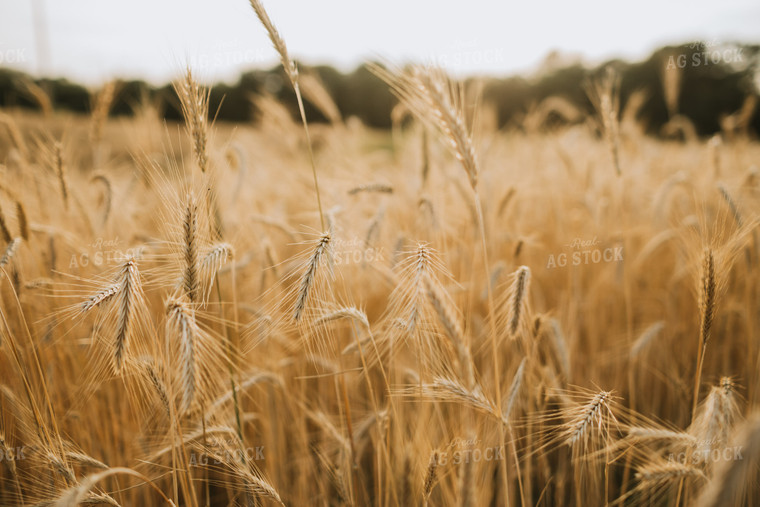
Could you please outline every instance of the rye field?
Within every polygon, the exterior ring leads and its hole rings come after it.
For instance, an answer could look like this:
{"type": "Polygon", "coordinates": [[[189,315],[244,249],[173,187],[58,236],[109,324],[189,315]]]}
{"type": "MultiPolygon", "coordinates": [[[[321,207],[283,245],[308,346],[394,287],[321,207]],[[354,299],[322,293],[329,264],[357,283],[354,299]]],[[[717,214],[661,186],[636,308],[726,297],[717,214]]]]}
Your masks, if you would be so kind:
{"type": "Polygon", "coordinates": [[[746,506],[760,504],[760,143],[745,132],[727,129],[711,138],[664,139],[645,134],[633,99],[621,107],[614,71],[600,76],[587,87],[596,112],[561,128],[546,128],[549,115],[568,115],[569,106],[558,99],[532,111],[512,128],[498,128],[494,111],[473,86],[464,86],[432,67],[373,67],[398,97],[391,131],[376,131],[342,115],[318,81],[295,66],[279,33],[258,0],[251,4],[279,56],[301,112],[298,118],[270,95],[252,97],[261,115],[257,124],[218,124],[208,106],[208,92],[189,69],[175,84],[185,122],[165,122],[151,102],[137,104],[131,118],[108,117],[116,85],[106,85],[94,95],[91,116],[6,109],[0,113],[0,506],[268,506],[746,506]],[[302,103],[317,107],[330,122],[310,124],[302,103]]]}

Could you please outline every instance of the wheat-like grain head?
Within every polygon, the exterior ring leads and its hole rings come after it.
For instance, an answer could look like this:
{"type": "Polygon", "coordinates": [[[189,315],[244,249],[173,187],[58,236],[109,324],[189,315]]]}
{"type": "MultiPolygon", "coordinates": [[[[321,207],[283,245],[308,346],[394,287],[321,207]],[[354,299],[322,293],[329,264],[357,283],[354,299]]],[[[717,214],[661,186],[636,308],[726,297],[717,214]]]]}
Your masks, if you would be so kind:
{"type": "Polygon", "coordinates": [[[182,110],[189,135],[193,144],[195,160],[202,173],[206,173],[209,167],[208,144],[209,127],[208,122],[208,101],[210,92],[203,89],[195,79],[190,68],[188,67],[184,79],[174,85],[182,106],[182,110]]]}
{"type": "Polygon", "coordinates": [[[179,344],[180,358],[179,356],[181,396],[181,409],[183,413],[189,411],[195,398],[197,382],[196,373],[196,342],[199,335],[194,312],[189,301],[181,298],[171,298],[166,302],[167,326],[167,339],[176,339],[179,344]]]}
{"type": "Polygon", "coordinates": [[[316,280],[317,272],[322,262],[327,259],[329,264],[332,255],[331,248],[331,244],[332,236],[331,232],[324,232],[316,242],[313,252],[307,262],[305,270],[302,277],[293,311],[293,320],[297,322],[300,321],[308,302],[310,293],[316,280]]]}
{"type": "Polygon", "coordinates": [[[193,195],[191,194],[187,197],[183,219],[183,259],[184,263],[183,270],[183,285],[184,291],[189,300],[193,302],[198,298],[199,282],[199,255],[198,206],[193,195]]]}
{"type": "Polygon", "coordinates": [[[394,92],[421,121],[439,130],[444,136],[446,143],[462,166],[466,173],[471,187],[475,190],[478,182],[479,166],[471,134],[466,124],[462,95],[462,88],[448,79],[441,70],[433,71],[417,65],[406,71],[395,69],[390,71],[376,64],[369,68],[388,84],[394,92]]]}
{"type": "Polygon", "coordinates": [[[117,373],[121,370],[128,345],[134,335],[135,317],[138,301],[141,297],[141,286],[140,277],[135,259],[129,257],[122,265],[118,279],[119,291],[114,295],[117,313],[116,322],[116,335],[114,353],[114,363],[117,373]]]}

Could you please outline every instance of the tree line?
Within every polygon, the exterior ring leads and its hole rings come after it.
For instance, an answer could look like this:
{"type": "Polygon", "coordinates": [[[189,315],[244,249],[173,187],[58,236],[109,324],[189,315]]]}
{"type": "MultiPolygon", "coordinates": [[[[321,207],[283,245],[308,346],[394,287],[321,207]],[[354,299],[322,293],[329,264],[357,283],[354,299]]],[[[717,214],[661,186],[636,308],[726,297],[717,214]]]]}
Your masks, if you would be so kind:
{"type": "MultiPolygon", "coordinates": [[[[549,97],[560,97],[583,113],[591,113],[594,107],[587,93],[587,84],[607,68],[613,67],[619,77],[619,96],[622,109],[637,90],[647,95],[637,114],[649,133],[656,135],[674,114],[674,93],[677,113],[691,122],[697,135],[709,136],[721,129],[721,118],[749,107],[746,129],[752,136],[760,132],[760,115],[754,113],[760,79],[760,45],[713,46],[704,42],[659,48],[641,62],[609,61],[591,68],[578,63],[548,68],[532,76],[490,77],[480,79],[482,100],[495,108],[499,128],[517,123],[519,119],[549,97]]],[[[348,73],[342,73],[328,65],[304,69],[318,76],[343,117],[355,116],[372,128],[390,128],[391,112],[396,102],[387,85],[374,75],[365,64],[348,73]]],[[[267,91],[277,98],[297,116],[297,104],[280,67],[264,70],[253,70],[243,73],[235,84],[216,84],[210,87],[210,110],[217,121],[255,122],[259,115],[252,97],[267,91]]],[[[93,106],[93,90],[64,79],[35,78],[7,69],[0,69],[0,107],[40,109],[39,89],[45,92],[51,108],[88,114],[93,106]]],[[[160,114],[167,120],[181,120],[180,103],[171,84],[155,87],[138,80],[120,82],[110,114],[114,116],[131,115],[139,104],[147,100],[158,106],[160,114]]],[[[319,109],[307,103],[307,117],[314,122],[327,121],[319,109]]],[[[568,121],[560,116],[554,119],[559,122],[568,121]]]]}

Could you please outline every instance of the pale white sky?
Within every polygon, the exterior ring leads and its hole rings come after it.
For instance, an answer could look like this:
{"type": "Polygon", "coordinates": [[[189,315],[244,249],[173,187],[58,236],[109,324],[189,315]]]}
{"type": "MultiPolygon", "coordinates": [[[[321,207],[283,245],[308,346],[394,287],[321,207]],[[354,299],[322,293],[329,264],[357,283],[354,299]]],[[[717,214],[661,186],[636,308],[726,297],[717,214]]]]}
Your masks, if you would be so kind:
{"type": "MultiPolygon", "coordinates": [[[[589,63],[617,57],[639,60],[661,45],[697,40],[760,43],[760,3],[756,0],[643,0],[624,2],[612,0],[469,0],[262,0],[273,21],[285,39],[292,56],[309,64],[328,63],[348,71],[366,59],[381,57],[397,62],[414,61],[439,64],[455,73],[484,73],[504,75],[533,70],[551,50],[580,55],[589,63]]],[[[277,63],[277,57],[247,0],[0,0],[0,64],[37,74],[64,76],[92,85],[114,77],[146,79],[160,84],[178,75],[187,62],[206,80],[235,80],[240,71],[254,67],[268,67],[277,63]],[[35,29],[35,8],[44,15],[42,45],[35,29]],[[39,48],[48,45],[48,58],[39,48]]]]}

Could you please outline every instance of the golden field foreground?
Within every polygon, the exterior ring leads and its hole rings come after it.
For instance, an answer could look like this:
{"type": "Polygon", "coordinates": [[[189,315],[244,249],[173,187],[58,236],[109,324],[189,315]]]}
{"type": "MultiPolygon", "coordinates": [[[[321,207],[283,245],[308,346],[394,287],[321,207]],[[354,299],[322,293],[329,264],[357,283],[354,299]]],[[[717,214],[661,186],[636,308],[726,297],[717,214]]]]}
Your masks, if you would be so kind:
{"type": "MultiPolygon", "coordinates": [[[[760,240],[757,221],[760,205],[759,144],[742,136],[719,141],[662,142],[641,134],[630,113],[618,121],[609,89],[600,85],[599,117],[569,128],[546,132],[535,118],[525,117],[524,128],[498,131],[487,104],[473,112],[474,99],[433,71],[377,71],[402,98],[392,134],[372,132],[333,113],[331,125],[305,126],[269,96],[254,99],[262,115],[258,126],[207,125],[204,94],[189,74],[178,86],[188,125],[164,124],[152,106],[138,107],[134,119],[106,120],[109,89],[100,94],[92,118],[5,112],[0,117],[0,255],[0,505],[474,505],[754,505],[760,502],[760,240]]],[[[312,83],[312,100],[330,115],[330,100],[312,83]]]]}

